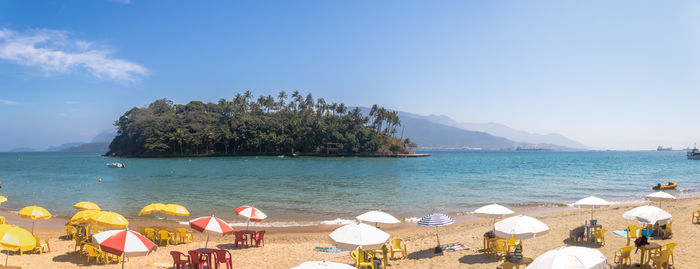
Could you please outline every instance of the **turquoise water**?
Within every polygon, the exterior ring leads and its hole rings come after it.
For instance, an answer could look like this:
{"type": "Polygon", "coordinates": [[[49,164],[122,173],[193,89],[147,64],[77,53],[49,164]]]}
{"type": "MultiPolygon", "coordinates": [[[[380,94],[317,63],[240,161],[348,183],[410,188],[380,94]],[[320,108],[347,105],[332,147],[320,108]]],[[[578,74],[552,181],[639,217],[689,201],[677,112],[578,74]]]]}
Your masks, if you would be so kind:
{"type": "Polygon", "coordinates": [[[650,185],[671,180],[679,182],[681,195],[700,191],[700,161],[687,160],[683,152],[437,152],[426,158],[310,158],[244,157],[156,159],[116,159],[81,153],[0,153],[0,193],[10,199],[1,207],[14,210],[33,204],[42,206],[59,215],[73,215],[73,203],[85,200],[95,202],[105,210],[116,211],[128,216],[135,216],[144,205],[154,202],[178,203],[188,208],[194,216],[212,214],[234,220],[233,208],[247,204],[255,206],[267,213],[271,222],[332,220],[338,218],[349,219],[367,210],[380,209],[401,217],[423,216],[433,210],[448,212],[469,211],[480,205],[495,202],[511,205],[530,205],[553,203],[569,203],[592,194],[612,200],[636,199],[650,192],[650,185]],[[107,168],[105,163],[122,162],[127,166],[123,169],[107,168]]]}

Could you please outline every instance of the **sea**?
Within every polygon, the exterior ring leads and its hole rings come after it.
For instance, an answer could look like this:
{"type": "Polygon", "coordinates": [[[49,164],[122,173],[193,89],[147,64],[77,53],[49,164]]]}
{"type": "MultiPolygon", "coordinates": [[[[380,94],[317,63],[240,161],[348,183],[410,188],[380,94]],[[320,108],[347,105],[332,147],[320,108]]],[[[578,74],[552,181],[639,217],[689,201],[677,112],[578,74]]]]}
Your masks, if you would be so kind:
{"type": "Polygon", "coordinates": [[[678,189],[669,193],[678,196],[697,196],[700,192],[700,161],[686,159],[684,151],[589,151],[585,152],[469,151],[419,151],[432,156],[419,158],[249,157],[174,158],[108,158],[96,153],[0,153],[0,194],[7,197],[8,201],[0,205],[0,209],[16,210],[29,205],[39,205],[60,216],[70,216],[77,212],[71,205],[81,201],[92,201],[103,209],[117,212],[135,219],[141,208],[150,203],[177,203],[189,209],[191,217],[178,217],[183,220],[212,214],[234,223],[244,221],[235,216],[234,209],[244,205],[254,206],[269,215],[264,222],[272,226],[287,226],[342,222],[370,210],[382,210],[400,218],[409,219],[436,212],[453,214],[472,211],[479,206],[496,203],[514,207],[535,206],[565,206],[590,195],[622,203],[643,200],[643,196],[652,192],[651,185],[672,181],[680,183],[678,189]],[[106,163],[123,162],[126,168],[107,168],[106,163]]]}

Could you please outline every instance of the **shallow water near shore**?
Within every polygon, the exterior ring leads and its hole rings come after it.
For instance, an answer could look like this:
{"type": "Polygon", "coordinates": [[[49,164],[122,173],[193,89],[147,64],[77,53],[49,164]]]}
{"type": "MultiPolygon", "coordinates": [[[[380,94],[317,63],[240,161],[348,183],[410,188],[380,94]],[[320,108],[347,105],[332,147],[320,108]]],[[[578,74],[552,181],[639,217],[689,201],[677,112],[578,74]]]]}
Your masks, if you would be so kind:
{"type": "Polygon", "coordinates": [[[234,222],[243,220],[234,216],[233,209],[241,205],[254,205],[269,215],[267,222],[282,225],[293,225],[323,221],[349,219],[368,210],[381,209],[402,218],[419,217],[432,211],[449,212],[466,212],[484,204],[496,202],[512,206],[564,205],[591,194],[617,201],[634,200],[651,192],[651,185],[672,181],[679,182],[679,190],[669,192],[679,196],[695,195],[700,189],[700,161],[686,160],[684,152],[461,152],[430,151],[431,157],[421,158],[318,158],[238,157],[147,159],[135,158],[123,159],[100,157],[98,153],[0,153],[0,194],[7,196],[9,200],[1,205],[5,209],[15,209],[34,204],[45,207],[55,214],[68,216],[74,214],[73,203],[85,200],[95,202],[105,210],[115,211],[131,217],[136,216],[141,207],[153,202],[178,203],[188,208],[194,216],[213,214],[234,222]],[[105,163],[122,162],[127,168],[106,168],[105,163]]]}

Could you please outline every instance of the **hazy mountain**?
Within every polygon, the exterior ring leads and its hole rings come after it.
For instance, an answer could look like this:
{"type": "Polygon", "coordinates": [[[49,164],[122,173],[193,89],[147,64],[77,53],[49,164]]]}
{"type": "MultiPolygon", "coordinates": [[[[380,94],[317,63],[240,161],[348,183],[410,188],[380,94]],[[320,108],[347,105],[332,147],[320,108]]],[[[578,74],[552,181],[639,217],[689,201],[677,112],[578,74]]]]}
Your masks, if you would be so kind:
{"type": "Polygon", "coordinates": [[[550,134],[542,134],[530,133],[525,131],[513,129],[503,124],[490,122],[488,123],[472,123],[458,122],[445,115],[431,115],[425,116],[413,114],[405,112],[399,112],[400,118],[408,117],[424,119],[429,121],[454,127],[466,130],[484,132],[492,135],[502,137],[514,141],[530,144],[541,144],[544,146],[550,146],[574,149],[587,149],[590,148],[581,143],[568,138],[562,135],[554,133],[550,134]]]}
{"type": "Polygon", "coordinates": [[[32,148],[26,147],[22,147],[18,148],[15,148],[8,151],[9,152],[36,152],[36,150],[32,148]]]}
{"type": "Polygon", "coordinates": [[[70,143],[66,143],[56,146],[52,146],[43,151],[47,152],[54,152],[63,150],[71,147],[81,145],[86,143],[84,142],[68,142],[70,143]]]}
{"type": "Polygon", "coordinates": [[[107,152],[109,149],[109,143],[111,142],[98,142],[94,143],[85,143],[80,145],[74,146],[61,150],[61,152],[107,152]]]}
{"type": "Polygon", "coordinates": [[[104,131],[100,133],[91,140],[90,143],[109,142],[111,142],[116,136],[116,130],[111,130],[113,131],[104,131]]]}

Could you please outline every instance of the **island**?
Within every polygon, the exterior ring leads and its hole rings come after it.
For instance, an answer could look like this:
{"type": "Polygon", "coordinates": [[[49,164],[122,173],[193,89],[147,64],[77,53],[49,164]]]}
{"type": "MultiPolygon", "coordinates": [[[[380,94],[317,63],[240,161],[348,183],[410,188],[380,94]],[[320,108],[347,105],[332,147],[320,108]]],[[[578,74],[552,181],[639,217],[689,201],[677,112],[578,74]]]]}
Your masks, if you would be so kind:
{"type": "Polygon", "coordinates": [[[116,137],[111,141],[106,156],[125,157],[197,157],[220,156],[339,156],[386,157],[410,157],[429,156],[408,151],[417,146],[408,138],[402,138],[398,132],[401,122],[396,112],[374,105],[367,117],[357,108],[349,110],[343,103],[327,102],[322,98],[314,99],[311,93],[304,96],[295,90],[289,97],[285,91],[280,91],[276,98],[270,95],[256,98],[247,90],[244,94],[236,94],[232,100],[221,99],[216,103],[204,103],[200,101],[192,101],[186,104],[174,104],[171,100],[163,99],[157,100],[145,107],[135,107],[124,113],[114,124],[118,128],[116,137]]]}

